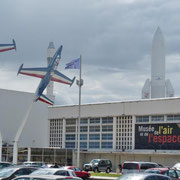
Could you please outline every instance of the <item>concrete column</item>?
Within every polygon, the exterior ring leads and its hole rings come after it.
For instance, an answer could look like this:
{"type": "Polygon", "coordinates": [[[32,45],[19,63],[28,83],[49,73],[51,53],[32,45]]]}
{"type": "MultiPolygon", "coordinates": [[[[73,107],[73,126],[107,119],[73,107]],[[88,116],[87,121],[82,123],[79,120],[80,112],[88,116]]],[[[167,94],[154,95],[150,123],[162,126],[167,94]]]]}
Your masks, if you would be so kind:
{"type": "Polygon", "coordinates": [[[27,161],[31,161],[31,149],[32,148],[28,147],[28,156],[27,161]]]}

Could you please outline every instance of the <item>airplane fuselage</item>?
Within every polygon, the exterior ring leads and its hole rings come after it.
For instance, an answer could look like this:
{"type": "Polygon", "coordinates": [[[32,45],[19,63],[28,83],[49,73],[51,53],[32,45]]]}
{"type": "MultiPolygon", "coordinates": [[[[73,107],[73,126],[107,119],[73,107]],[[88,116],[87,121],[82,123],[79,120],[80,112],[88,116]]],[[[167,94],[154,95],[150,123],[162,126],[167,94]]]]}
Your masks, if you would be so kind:
{"type": "Polygon", "coordinates": [[[45,89],[49,83],[53,74],[54,74],[55,69],[56,70],[60,60],[60,55],[62,50],[62,46],[60,46],[58,50],[55,54],[53,59],[51,63],[49,64],[47,73],[45,75],[40,82],[39,86],[38,86],[36,94],[35,101],[37,101],[42,94],[45,89]]]}

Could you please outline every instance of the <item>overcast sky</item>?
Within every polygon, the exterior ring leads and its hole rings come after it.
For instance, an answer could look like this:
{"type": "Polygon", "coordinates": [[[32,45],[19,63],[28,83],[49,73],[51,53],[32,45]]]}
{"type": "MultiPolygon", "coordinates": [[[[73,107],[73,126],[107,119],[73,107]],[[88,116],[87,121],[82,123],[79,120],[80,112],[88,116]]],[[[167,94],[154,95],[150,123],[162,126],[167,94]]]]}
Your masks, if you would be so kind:
{"type": "MultiPolygon", "coordinates": [[[[151,77],[151,52],[152,40],[154,33],[159,25],[164,36],[166,49],[166,79],[170,79],[175,91],[175,96],[180,97],[180,25],[179,21],[180,17],[180,0],[50,0],[1,0],[0,9],[0,43],[10,43],[14,37],[17,45],[17,52],[11,51],[0,53],[0,88],[20,91],[35,92],[40,79],[22,75],[16,76],[20,64],[24,63],[24,67],[43,67],[47,65],[47,49],[49,42],[53,41],[56,48],[63,44],[62,58],[57,70],[72,78],[74,76],[79,77],[79,70],[65,70],[65,64],[82,55],[82,77],[84,80],[84,84],[82,88],[82,104],[87,103],[107,102],[118,101],[141,99],[141,91],[146,79],[151,77]]],[[[54,92],[56,96],[56,104],[64,105],[71,104],[78,104],[78,86],[74,83],[72,87],[59,83],[55,83],[54,92]]]]}

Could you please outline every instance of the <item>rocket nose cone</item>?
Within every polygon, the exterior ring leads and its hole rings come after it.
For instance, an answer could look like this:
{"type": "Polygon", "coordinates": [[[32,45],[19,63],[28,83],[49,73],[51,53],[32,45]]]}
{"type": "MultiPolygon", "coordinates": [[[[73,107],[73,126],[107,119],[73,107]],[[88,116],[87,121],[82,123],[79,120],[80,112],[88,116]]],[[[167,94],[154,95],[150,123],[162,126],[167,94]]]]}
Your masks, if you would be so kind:
{"type": "Polygon", "coordinates": [[[54,48],[54,43],[52,42],[50,42],[48,48],[49,49],[54,49],[55,47],[54,48]]]}
{"type": "Polygon", "coordinates": [[[160,27],[158,27],[154,35],[153,40],[154,44],[156,42],[162,42],[160,41],[164,42],[164,38],[161,30],[160,27]]]}
{"type": "Polygon", "coordinates": [[[162,33],[162,32],[159,26],[158,27],[156,31],[156,33],[162,33]]]}
{"type": "Polygon", "coordinates": [[[158,27],[154,35],[155,36],[162,36],[162,32],[160,28],[161,27],[158,27]]]}

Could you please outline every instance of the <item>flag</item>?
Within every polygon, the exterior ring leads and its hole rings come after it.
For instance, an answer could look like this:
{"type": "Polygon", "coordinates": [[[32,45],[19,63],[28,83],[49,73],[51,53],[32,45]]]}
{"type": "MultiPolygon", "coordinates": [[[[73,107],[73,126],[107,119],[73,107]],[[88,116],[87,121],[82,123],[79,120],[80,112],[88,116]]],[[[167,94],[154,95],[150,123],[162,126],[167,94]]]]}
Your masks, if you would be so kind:
{"type": "Polygon", "coordinates": [[[80,69],[80,58],[76,59],[72,61],[69,63],[67,63],[65,69],[80,69]]]}

